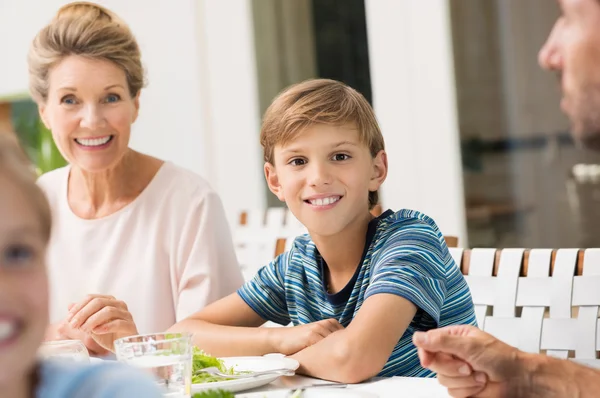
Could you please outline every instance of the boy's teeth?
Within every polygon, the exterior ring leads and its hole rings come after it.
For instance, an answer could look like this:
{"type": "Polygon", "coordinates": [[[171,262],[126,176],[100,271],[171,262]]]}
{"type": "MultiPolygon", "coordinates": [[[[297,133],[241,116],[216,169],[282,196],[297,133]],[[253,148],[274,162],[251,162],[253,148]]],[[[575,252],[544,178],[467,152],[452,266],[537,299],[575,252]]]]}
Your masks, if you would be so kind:
{"type": "Polygon", "coordinates": [[[7,340],[11,338],[12,338],[16,331],[17,327],[16,322],[14,321],[2,320],[4,321],[0,321],[0,342],[7,340]]]}
{"type": "Polygon", "coordinates": [[[80,144],[80,145],[92,147],[99,146],[106,144],[111,138],[111,136],[108,136],[108,137],[92,139],[87,139],[79,138],[75,140],[80,144]]]}
{"type": "Polygon", "coordinates": [[[341,198],[338,196],[334,197],[321,198],[308,201],[313,205],[316,206],[325,206],[336,202],[341,198]]]}

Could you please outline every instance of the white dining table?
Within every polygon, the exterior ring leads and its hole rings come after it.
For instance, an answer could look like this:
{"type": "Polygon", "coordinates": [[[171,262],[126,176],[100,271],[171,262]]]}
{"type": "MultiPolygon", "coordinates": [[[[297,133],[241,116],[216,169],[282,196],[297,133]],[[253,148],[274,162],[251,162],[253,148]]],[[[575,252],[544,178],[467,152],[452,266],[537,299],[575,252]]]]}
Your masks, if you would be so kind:
{"type": "MultiPolygon", "coordinates": [[[[377,377],[359,384],[350,384],[346,385],[300,375],[281,377],[269,384],[257,388],[236,393],[236,398],[288,398],[293,391],[303,389],[311,392],[310,397],[321,397],[328,398],[333,396],[329,393],[335,390],[341,392],[334,397],[341,396],[352,398],[435,398],[449,398],[447,390],[438,383],[437,379],[433,378],[394,377],[388,378],[377,377]],[[321,390],[324,394],[317,394],[321,390]]],[[[96,358],[91,358],[91,362],[100,362],[103,360],[96,358]]]]}
{"type": "Polygon", "coordinates": [[[354,395],[369,398],[445,398],[449,397],[446,389],[439,385],[437,379],[427,378],[409,378],[405,377],[377,378],[371,380],[360,384],[355,384],[343,386],[332,386],[333,383],[326,381],[303,376],[293,376],[291,377],[282,377],[271,383],[262,387],[240,393],[235,397],[244,398],[255,398],[253,397],[276,398],[289,396],[289,392],[300,389],[317,392],[335,389],[337,390],[346,389],[348,394],[342,394],[350,396],[352,391],[354,395]]]}

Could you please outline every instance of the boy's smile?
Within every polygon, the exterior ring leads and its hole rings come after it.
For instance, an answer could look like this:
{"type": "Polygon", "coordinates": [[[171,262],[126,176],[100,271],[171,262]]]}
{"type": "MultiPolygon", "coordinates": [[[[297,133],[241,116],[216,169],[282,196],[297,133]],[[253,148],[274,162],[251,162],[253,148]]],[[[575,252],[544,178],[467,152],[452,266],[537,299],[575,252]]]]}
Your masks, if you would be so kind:
{"type": "Polygon", "coordinates": [[[314,195],[304,200],[307,204],[313,207],[313,209],[318,211],[323,210],[327,210],[333,208],[342,199],[343,195],[335,195],[323,194],[321,195],[314,195]]]}
{"type": "Polygon", "coordinates": [[[292,212],[307,228],[311,234],[329,236],[337,234],[358,218],[362,220],[369,210],[369,192],[377,190],[385,178],[384,172],[385,154],[382,150],[374,159],[365,143],[361,142],[358,131],[352,124],[339,126],[323,124],[314,124],[306,128],[290,141],[274,148],[274,165],[267,163],[264,168],[270,189],[280,200],[285,201],[292,212]]]}

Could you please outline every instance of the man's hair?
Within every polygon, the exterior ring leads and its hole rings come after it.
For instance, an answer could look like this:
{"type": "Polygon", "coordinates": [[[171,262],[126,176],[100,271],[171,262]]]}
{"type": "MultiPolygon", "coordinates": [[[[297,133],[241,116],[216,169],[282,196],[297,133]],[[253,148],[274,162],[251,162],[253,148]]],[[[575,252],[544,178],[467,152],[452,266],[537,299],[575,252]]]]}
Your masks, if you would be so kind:
{"type": "MultiPolygon", "coordinates": [[[[312,79],[291,86],[278,95],[266,111],[264,116],[261,130],[260,141],[263,148],[265,162],[274,164],[274,148],[278,145],[285,145],[293,140],[308,127],[317,124],[322,124],[340,126],[350,124],[357,128],[361,142],[369,148],[371,154],[374,158],[380,151],[385,149],[384,140],[373,110],[370,104],[360,93],[343,83],[327,79],[312,79]]],[[[369,192],[369,203],[370,209],[378,203],[378,192],[369,192]]]]}

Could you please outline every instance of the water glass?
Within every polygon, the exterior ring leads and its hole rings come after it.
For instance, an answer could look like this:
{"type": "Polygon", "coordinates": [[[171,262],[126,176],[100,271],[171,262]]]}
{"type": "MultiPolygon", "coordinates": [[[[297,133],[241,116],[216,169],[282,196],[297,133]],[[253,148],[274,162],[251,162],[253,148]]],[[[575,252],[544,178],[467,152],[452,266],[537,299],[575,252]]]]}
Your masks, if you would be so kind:
{"type": "Polygon", "coordinates": [[[89,363],[90,359],[88,351],[84,344],[78,340],[59,340],[57,341],[50,341],[42,343],[42,344],[38,350],[38,356],[42,359],[60,360],[76,362],[82,362],[89,363]]]}
{"type": "Polygon", "coordinates": [[[126,337],[115,341],[115,349],[117,360],[145,370],[152,374],[159,386],[164,397],[177,398],[189,398],[191,394],[192,356],[192,346],[191,335],[186,333],[165,333],[163,334],[151,334],[126,337]]]}

